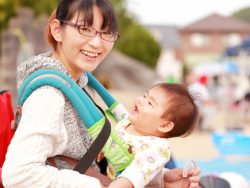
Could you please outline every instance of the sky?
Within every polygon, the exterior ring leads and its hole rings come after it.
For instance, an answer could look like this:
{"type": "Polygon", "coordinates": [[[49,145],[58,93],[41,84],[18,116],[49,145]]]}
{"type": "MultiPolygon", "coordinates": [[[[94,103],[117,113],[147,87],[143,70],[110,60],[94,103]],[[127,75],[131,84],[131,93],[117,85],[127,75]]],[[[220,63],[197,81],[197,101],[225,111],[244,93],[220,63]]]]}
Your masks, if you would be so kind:
{"type": "Polygon", "coordinates": [[[145,24],[175,25],[180,26],[184,26],[192,23],[208,15],[213,13],[217,13],[225,16],[229,16],[236,11],[242,8],[250,7],[250,0],[127,0],[127,5],[128,11],[132,13],[136,17],[140,23],[145,24]]]}

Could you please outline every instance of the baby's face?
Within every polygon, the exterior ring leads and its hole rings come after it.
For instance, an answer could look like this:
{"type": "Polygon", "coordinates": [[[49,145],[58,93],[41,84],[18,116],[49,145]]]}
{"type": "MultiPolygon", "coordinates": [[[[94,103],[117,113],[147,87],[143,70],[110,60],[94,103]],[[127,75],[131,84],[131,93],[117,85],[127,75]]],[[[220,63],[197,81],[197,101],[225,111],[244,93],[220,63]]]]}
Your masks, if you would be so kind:
{"type": "Polygon", "coordinates": [[[129,117],[129,119],[138,131],[143,133],[146,135],[153,135],[151,134],[157,132],[157,126],[165,120],[161,117],[167,107],[167,94],[163,92],[160,88],[156,87],[153,88],[145,92],[143,95],[139,96],[135,99],[133,107],[129,117]]]}

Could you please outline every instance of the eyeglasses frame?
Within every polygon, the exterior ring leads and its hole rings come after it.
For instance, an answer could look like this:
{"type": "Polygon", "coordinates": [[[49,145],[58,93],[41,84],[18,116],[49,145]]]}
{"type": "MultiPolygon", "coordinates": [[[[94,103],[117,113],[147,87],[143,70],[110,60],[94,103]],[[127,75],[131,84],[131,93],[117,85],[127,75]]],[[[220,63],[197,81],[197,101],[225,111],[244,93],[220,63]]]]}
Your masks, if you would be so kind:
{"type": "Polygon", "coordinates": [[[114,40],[108,40],[103,38],[102,35],[102,34],[106,32],[99,31],[93,27],[91,26],[85,27],[87,26],[81,25],[79,25],[75,23],[69,22],[71,21],[60,20],[59,21],[68,25],[77,29],[79,33],[79,34],[89,37],[94,37],[99,34],[100,38],[103,40],[110,42],[114,42],[119,39],[120,35],[118,32],[115,32],[113,33],[115,36],[114,40]],[[95,30],[95,35],[91,36],[86,35],[81,33],[80,31],[80,27],[91,28],[95,30]]]}

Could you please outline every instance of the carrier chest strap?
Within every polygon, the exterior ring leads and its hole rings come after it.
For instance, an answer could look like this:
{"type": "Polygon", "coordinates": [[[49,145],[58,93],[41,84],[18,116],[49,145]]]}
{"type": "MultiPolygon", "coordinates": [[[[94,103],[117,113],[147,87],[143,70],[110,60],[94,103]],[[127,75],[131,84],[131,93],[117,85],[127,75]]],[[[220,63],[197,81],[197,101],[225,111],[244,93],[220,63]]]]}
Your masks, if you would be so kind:
{"type": "MultiPolygon", "coordinates": [[[[107,187],[108,187],[108,186],[112,181],[112,180],[95,169],[91,167],[90,166],[84,174],[89,176],[94,177],[100,180],[101,184],[102,184],[107,187]]],[[[56,165],[55,158],[56,158],[65,162],[69,165],[73,167],[75,167],[79,162],[79,160],[76,160],[72,158],[66,156],[60,155],[55,156],[57,157],[52,157],[48,158],[48,161],[50,164],[51,165],[57,168],[58,168],[57,163],[56,165]]]]}

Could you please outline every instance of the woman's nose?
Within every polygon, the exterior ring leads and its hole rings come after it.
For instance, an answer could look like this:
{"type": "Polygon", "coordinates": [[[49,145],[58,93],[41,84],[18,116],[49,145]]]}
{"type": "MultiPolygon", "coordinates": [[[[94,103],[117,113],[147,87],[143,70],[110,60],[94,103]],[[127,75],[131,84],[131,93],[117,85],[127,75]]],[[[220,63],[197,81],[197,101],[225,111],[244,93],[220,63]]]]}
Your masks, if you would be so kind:
{"type": "Polygon", "coordinates": [[[101,46],[103,41],[103,39],[101,39],[100,34],[99,34],[95,35],[95,36],[90,38],[89,43],[91,45],[97,48],[101,46]]]}

